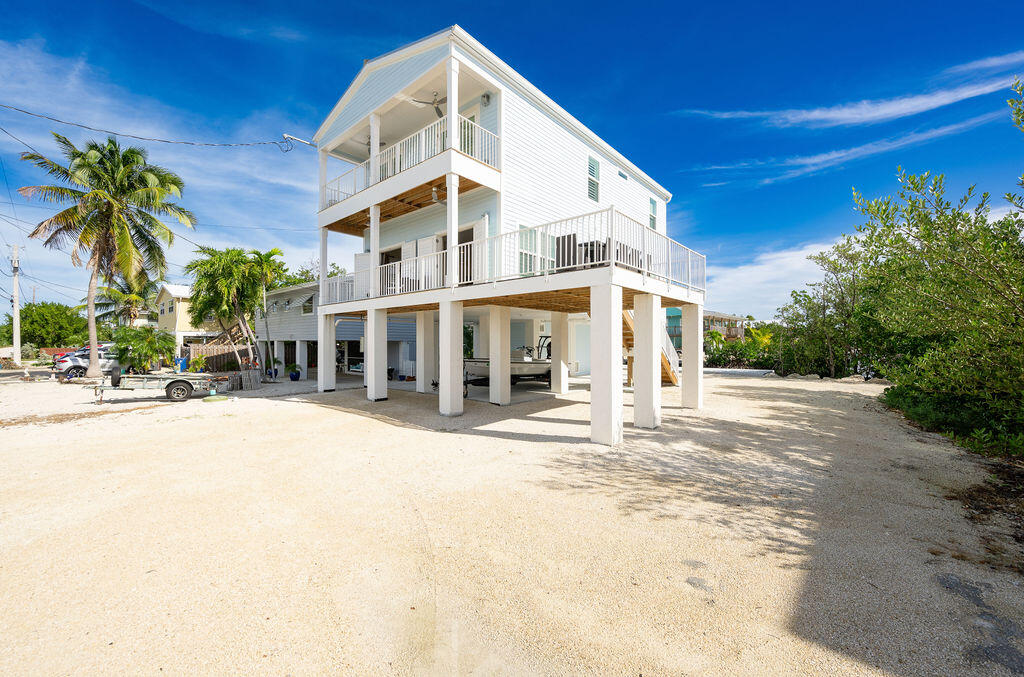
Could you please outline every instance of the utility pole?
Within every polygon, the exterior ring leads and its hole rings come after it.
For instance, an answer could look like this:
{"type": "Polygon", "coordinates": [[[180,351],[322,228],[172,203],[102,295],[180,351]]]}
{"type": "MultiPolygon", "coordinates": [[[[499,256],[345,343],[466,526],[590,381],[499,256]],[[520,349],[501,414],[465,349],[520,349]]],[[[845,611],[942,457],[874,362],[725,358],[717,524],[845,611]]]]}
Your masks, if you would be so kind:
{"type": "Polygon", "coordinates": [[[16,367],[21,367],[21,347],[20,324],[19,287],[19,245],[12,245],[12,254],[11,258],[13,279],[12,296],[13,311],[12,318],[13,340],[13,361],[16,367]]]}

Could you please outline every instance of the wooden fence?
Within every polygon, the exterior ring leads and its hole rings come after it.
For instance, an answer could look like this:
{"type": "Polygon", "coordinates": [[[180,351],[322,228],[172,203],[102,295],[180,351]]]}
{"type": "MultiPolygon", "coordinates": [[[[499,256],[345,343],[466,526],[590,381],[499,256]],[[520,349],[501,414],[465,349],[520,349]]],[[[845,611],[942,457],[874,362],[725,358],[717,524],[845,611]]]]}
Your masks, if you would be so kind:
{"type": "MultiPolygon", "coordinates": [[[[222,344],[208,343],[204,344],[190,344],[187,356],[190,362],[201,355],[205,357],[207,371],[237,371],[239,367],[235,354],[230,345],[222,344]],[[230,370],[229,366],[234,366],[230,370]]],[[[248,350],[244,345],[238,345],[238,351],[243,360],[251,359],[248,350]]]]}

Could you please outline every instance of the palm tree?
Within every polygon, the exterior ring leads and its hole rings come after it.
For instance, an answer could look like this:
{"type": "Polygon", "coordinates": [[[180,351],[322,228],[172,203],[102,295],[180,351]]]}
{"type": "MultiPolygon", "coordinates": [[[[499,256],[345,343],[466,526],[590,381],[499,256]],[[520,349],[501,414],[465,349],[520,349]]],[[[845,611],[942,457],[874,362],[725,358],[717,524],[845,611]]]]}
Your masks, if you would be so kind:
{"type": "Polygon", "coordinates": [[[278,249],[274,248],[264,253],[256,249],[250,250],[251,261],[250,265],[253,274],[260,285],[262,310],[268,346],[272,345],[267,310],[266,292],[268,287],[273,287],[285,274],[286,269],[283,263],[275,258],[284,254],[278,249]]]}
{"type": "Polygon", "coordinates": [[[215,317],[226,335],[240,366],[243,360],[224,320],[234,320],[240,328],[248,346],[249,356],[252,357],[254,340],[247,319],[258,305],[260,287],[249,258],[244,250],[237,248],[219,250],[202,246],[199,251],[202,257],[189,262],[185,267],[186,272],[196,277],[191,290],[189,311],[192,322],[197,326],[209,315],[215,317]]]}
{"type": "MultiPolygon", "coordinates": [[[[140,274],[133,277],[120,276],[110,280],[106,280],[107,284],[97,287],[96,306],[96,318],[101,321],[114,321],[122,325],[133,326],[138,318],[144,315],[149,319],[153,319],[157,312],[157,300],[160,288],[160,282],[151,279],[142,271],[140,274]]],[[[83,304],[75,309],[82,310],[87,299],[83,299],[83,304]]]]}
{"type": "Polygon", "coordinates": [[[30,236],[43,240],[47,247],[59,249],[69,246],[73,265],[82,266],[84,257],[90,276],[86,301],[90,352],[89,377],[99,377],[95,302],[99,277],[114,279],[118,276],[134,277],[144,270],[159,278],[165,273],[164,245],[173,243],[173,234],[157,217],[170,216],[189,228],[196,222],[193,213],[170,200],[181,197],[183,180],[168,169],[148,163],[147,150],[133,146],[122,148],[112,135],[104,144],[89,140],[81,150],[63,136],[53,133],[57,144],[67,161],[67,167],[32,151],[21,156],[60,180],[64,185],[24,186],[18,192],[27,199],[37,195],[41,200],[67,207],[37,225],[30,236]]]}

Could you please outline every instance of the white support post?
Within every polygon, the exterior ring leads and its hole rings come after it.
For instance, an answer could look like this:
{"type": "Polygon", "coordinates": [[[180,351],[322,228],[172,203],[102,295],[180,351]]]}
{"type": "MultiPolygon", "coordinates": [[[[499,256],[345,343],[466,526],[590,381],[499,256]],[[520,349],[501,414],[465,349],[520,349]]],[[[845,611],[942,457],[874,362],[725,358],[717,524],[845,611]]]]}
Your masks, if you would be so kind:
{"type": "Polygon", "coordinates": [[[602,284],[590,286],[591,344],[591,440],[597,443],[613,445],[621,442],[623,437],[622,288],[616,285],[602,284]]]}
{"type": "Polygon", "coordinates": [[[659,320],[661,309],[661,299],[659,295],[643,294],[635,294],[634,299],[634,364],[633,368],[634,392],[633,404],[634,414],[634,426],[641,428],[657,428],[661,422],[661,365],[660,358],[661,348],[660,333],[663,329],[659,320]]]}
{"type": "Polygon", "coordinates": [[[326,194],[327,172],[327,165],[328,155],[326,151],[318,149],[319,169],[319,208],[322,210],[326,208],[326,194]]]}
{"type": "Polygon", "coordinates": [[[568,371],[569,349],[569,329],[568,314],[563,312],[551,312],[551,392],[558,394],[567,394],[569,389],[568,371]]]}
{"type": "Polygon", "coordinates": [[[439,389],[439,410],[442,416],[460,416],[463,412],[463,372],[463,305],[461,301],[441,300],[439,304],[439,360],[440,366],[439,389]]]}
{"type": "Polygon", "coordinates": [[[448,282],[451,287],[457,286],[459,282],[458,257],[458,224],[459,202],[459,175],[449,172],[446,176],[446,186],[447,190],[446,205],[447,258],[448,282]]]}
{"type": "Polygon", "coordinates": [[[376,184],[380,179],[380,160],[379,156],[380,148],[380,117],[378,113],[371,113],[369,117],[370,129],[369,152],[370,158],[370,180],[367,184],[376,184]]]}
{"type": "Polygon", "coordinates": [[[477,327],[476,338],[480,339],[475,343],[474,350],[474,358],[486,359],[489,354],[490,340],[489,336],[490,316],[489,312],[480,316],[479,323],[477,327]]]}
{"type": "Polygon", "coordinates": [[[308,378],[308,366],[307,341],[303,340],[298,340],[296,343],[296,363],[298,364],[300,373],[300,379],[304,380],[308,378]]]}
{"type": "Polygon", "coordinates": [[[336,387],[336,339],[335,316],[331,314],[324,314],[319,316],[318,329],[317,388],[319,392],[327,392],[334,391],[336,387]]]}
{"type": "Polygon", "coordinates": [[[328,263],[328,234],[329,232],[327,228],[320,228],[320,249],[319,272],[319,294],[320,304],[324,303],[327,297],[326,294],[328,263]]]}
{"type": "Polygon", "coordinates": [[[277,340],[273,342],[274,346],[274,358],[279,361],[279,364],[272,362],[271,368],[273,373],[276,371],[274,378],[279,377],[284,374],[285,360],[285,342],[281,340],[277,340]]]}
{"type": "Polygon", "coordinates": [[[370,267],[371,283],[370,288],[372,296],[378,296],[381,292],[381,287],[379,278],[380,272],[377,268],[381,265],[380,256],[380,204],[375,204],[370,206],[369,211],[370,223],[369,227],[370,235],[370,267]]]}
{"type": "Polygon", "coordinates": [[[367,399],[371,401],[387,400],[387,309],[372,309],[367,311],[364,346],[365,356],[364,367],[366,375],[367,399]]]}
{"type": "Polygon", "coordinates": [[[689,304],[681,307],[680,324],[682,351],[680,370],[681,400],[682,407],[686,408],[701,409],[703,405],[703,333],[702,328],[703,306],[699,304],[689,304]]]}
{"type": "Polygon", "coordinates": [[[434,325],[434,311],[416,311],[416,391],[422,393],[430,393],[432,380],[435,372],[435,361],[437,352],[435,340],[434,325]]]}
{"type": "Polygon", "coordinates": [[[459,77],[460,63],[455,57],[449,57],[446,66],[447,90],[447,122],[449,147],[456,150],[460,148],[458,133],[459,87],[459,77]]]}
{"type": "Polygon", "coordinates": [[[511,404],[511,351],[510,330],[511,308],[502,306],[489,306],[488,312],[489,350],[489,401],[493,404],[505,406],[511,404]]]}

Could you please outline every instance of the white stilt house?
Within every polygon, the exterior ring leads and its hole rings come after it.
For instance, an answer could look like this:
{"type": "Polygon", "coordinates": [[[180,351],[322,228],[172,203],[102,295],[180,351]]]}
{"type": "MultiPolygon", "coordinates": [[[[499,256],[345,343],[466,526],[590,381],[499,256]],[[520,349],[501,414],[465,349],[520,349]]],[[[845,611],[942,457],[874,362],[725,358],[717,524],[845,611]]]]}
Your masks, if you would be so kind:
{"type": "MultiPolygon", "coordinates": [[[[479,328],[474,349],[489,359],[489,397],[494,404],[509,405],[513,313],[544,313],[551,325],[551,390],[567,392],[570,354],[578,350],[579,319],[589,317],[589,354],[593,441],[614,445],[622,439],[626,355],[631,358],[636,426],[658,427],[661,417],[661,386],[666,381],[678,384],[683,406],[701,407],[702,314],[705,292],[705,257],[666,237],[666,206],[672,195],[456,25],[366,63],[315,135],[320,160],[321,302],[318,308],[319,350],[330,351],[337,317],[364,317],[367,398],[387,398],[385,330],[390,316],[415,318],[417,390],[428,393],[436,373],[439,413],[455,417],[463,412],[463,322],[473,320],[479,328]],[[362,238],[362,253],[355,256],[351,275],[326,277],[330,232],[362,238]],[[681,307],[683,343],[681,364],[664,328],[664,307],[681,307]]],[[[334,372],[319,370],[318,390],[334,390],[334,372]]]]}

